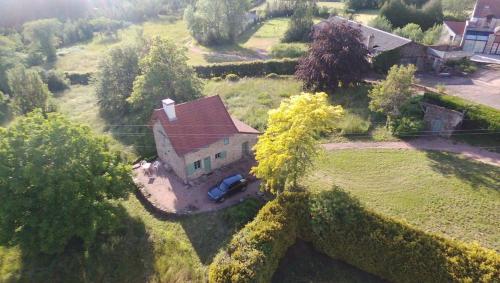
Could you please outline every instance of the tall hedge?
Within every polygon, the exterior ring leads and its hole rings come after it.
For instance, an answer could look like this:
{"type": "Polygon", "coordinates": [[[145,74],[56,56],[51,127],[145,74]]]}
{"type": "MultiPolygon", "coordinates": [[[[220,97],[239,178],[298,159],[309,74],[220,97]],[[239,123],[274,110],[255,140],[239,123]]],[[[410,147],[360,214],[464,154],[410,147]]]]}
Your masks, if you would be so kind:
{"type": "Polygon", "coordinates": [[[275,73],[279,75],[294,75],[296,67],[298,63],[298,59],[280,59],[278,60],[252,61],[244,62],[237,62],[213,64],[210,65],[194,66],[195,71],[200,78],[222,77],[231,74],[235,74],[241,77],[247,76],[251,77],[264,76],[271,73],[275,73]]]}
{"type": "Polygon", "coordinates": [[[281,259],[285,254],[289,247],[295,243],[297,237],[298,211],[304,211],[304,209],[298,209],[303,199],[303,195],[288,195],[285,197],[280,197],[264,206],[253,221],[245,226],[242,230],[234,236],[227,248],[217,254],[209,269],[209,282],[270,282],[273,275],[278,266],[281,259]]]}
{"type": "Polygon", "coordinates": [[[496,282],[500,276],[500,255],[494,251],[483,248],[476,244],[467,244],[426,233],[408,225],[365,209],[357,201],[341,190],[334,190],[313,195],[301,194],[285,194],[267,204],[259,213],[256,219],[234,236],[228,248],[217,255],[210,267],[209,282],[269,282],[286,250],[294,243],[297,237],[312,242],[315,248],[333,258],[339,259],[380,277],[395,282],[496,282]]]}
{"type": "Polygon", "coordinates": [[[435,104],[461,112],[465,111],[465,119],[463,123],[463,128],[466,129],[473,130],[486,129],[495,132],[500,132],[500,111],[496,109],[487,106],[474,103],[454,96],[431,93],[424,93],[424,101],[430,103],[435,104]]]}
{"type": "Polygon", "coordinates": [[[483,248],[476,244],[467,244],[426,233],[408,225],[365,209],[355,200],[346,193],[337,189],[314,196],[309,201],[311,220],[310,237],[315,248],[331,257],[340,259],[361,269],[393,282],[493,282],[500,277],[500,255],[494,251],[483,248]]]}

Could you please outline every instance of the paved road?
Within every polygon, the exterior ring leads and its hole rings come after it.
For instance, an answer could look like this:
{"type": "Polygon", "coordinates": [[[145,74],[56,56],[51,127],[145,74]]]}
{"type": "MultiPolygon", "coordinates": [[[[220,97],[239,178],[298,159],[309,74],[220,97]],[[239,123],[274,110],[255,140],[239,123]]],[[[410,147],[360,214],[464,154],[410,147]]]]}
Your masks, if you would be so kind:
{"type": "Polygon", "coordinates": [[[395,142],[359,142],[337,143],[323,144],[323,147],[327,150],[350,149],[407,149],[428,150],[443,151],[457,153],[474,160],[496,166],[500,166],[500,154],[476,147],[461,143],[453,143],[447,139],[439,138],[435,138],[431,139],[415,139],[407,142],[403,141],[395,142]]]}
{"type": "Polygon", "coordinates": [[[500,110],[500,66],[489,65],[479,69],[475,74],[474,74],[469,77],[440,77],[430,74],[419,74],[417,77],[420,84],[430,87],[434,87],[439,84],[444,84],[448,94],[456,96],[495,108],[500,110]]]}

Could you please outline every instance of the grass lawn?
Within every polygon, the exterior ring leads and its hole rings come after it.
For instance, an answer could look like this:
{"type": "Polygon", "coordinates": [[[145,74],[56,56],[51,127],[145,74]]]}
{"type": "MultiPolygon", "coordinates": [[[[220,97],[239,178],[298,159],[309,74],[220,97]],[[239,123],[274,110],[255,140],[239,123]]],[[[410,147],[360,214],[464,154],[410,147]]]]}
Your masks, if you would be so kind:
{"type": "Polygon", "coordinates": [[[51,257],[22,258],[19,248],[0,248],[0,282],[20,281],[25,282],[206,282],[206,268],[218,250],[225,245],[236,231],[255,216],[261,204],[256,201],[247,201],[231,208],[216,212],[180,218],[176,220],[161,220],[149,214],[132,194],[129,199],[122,202],[126,212],[124,223],[115,236],[103,238],[84,255],[77,251],[67,251],[57,258],[51,257]]]}
{"type": "Polygon", "coordinates": [[[267,122],[267,112],[271,109],[278,107],[282,99],[301,92],[301,83],[295,79],[289,78],[277,79],[255,78],[244,78],[237,82],[222,81],[218,82],[207,80],[204,89],[204,94],[208,96],[215,95],[220,95],[228,108],[230,113],[239,119],[260,130],[264,130],[267,122]]]}
{"type": "Polygon", "coordinates": [[[379,12],[379,10],[375,9],[369,9],[365,10],[361,10],[356,12],[354,16],[354,20],[355,20],[362,23],[366,25],[367,24],[373,19],[378,16],[379,12]]]}
{"type": "Polygon", "coordinates": [[[266,53],[270,51],[273,45],[279,44],[288,27],[288,24],[290,20],[289,18],[274,18],[266,21],[261,25],[256,26],[252,31],[253,31],[249,38],[244,38],[240,41],[242,46],[249,49],[266,53]]]}
{"type": "Polygon", "coordinates": [[[318,7],[324,7],[336,9],[340,10],[344,9],[345,5],[345,3],[340,1],[336,2],[326,2],[321,1],[317,2],[318,7]]]}
{"type": "Polygon", "coordinates": [[[314,190],[330,189],[334,184],[340,186],[360,199],[366,206],[383,214],[402,219],[424,230],[467,241],[478,241],[481,245],[500,251],[500,182],[500,168],[467,160],[453,154],[447,153],[404,150],[342,150],[327,153],[319,159],[315,167],[304,181],[305,185],[314,190]]]}
{"type": "Polygon", "coordinates": [[[70,89],[55,96],[54,101],[58,111],[59,112],[67,116],[71,121],[89,126],[95,133],[107,135],[110,139],[110,143],[113,148],[119,151],[126,160],[131,161],[136,159],[137,155],[133,147],[121,143],[112,137],[107,128],[106,123],[100,116],[95,93],[93,85],[72,85],[70,89]]]}

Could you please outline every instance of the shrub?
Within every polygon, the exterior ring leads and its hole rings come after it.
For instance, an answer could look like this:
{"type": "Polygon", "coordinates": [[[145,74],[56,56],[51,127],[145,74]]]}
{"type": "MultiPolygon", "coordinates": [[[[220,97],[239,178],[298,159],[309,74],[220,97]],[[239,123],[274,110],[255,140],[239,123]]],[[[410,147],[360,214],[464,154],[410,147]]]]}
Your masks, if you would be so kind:
{"type": "Polygon", "coordinates": [[[419,96],[417,97],[412,97],[407,103],[402,106],[400,110],[401,114],[397,117],[389,121],[390,128],[393,134],[394,135],[400,137],[410,136],[414,136],[418,134],[425,129],[425,124],[423,120],[424,114],[423,110],[421,108],[420,103],[423,97],[419,96]]]}
{"type": "Polygon", "coordinates": [[[393,27],[392,26],[391,22],[386,18],[383,16],[377,16],[368,23],[369,26],[385,31],[390,32],[392,32],[393,27]]]}
{"type": "Polygon", "coordinates": [[[293,75],[298,63],[298,59],[281,59],[279,60],[251,61],[249,62],[237,62],[214,64],[210,65],[196,66],[194,67],[195,71],[200,78],[222,77],[231,74],[235,74],[241,77],[249,76],[248,77],[264,76],[270,73],[275,73],[281,75],[293,75]]]}
{"type": "Polygon", "coordinates": [[[273,58],[297,58],[301,57],[307,53],[307,49],[305,45],[304,44],[296,43],[280,43],[282,44],[277,44],[273,46],[270,53],[273,58]]]}
{"type": "Polygon", "coordinates": [[[214,77],[210,79],[215,82],[219,82],[223,80],[222,79],[221,77],[214,77]]]}
{"type": "Polygon", "coordinates": [[[46,71],[43,75],[43,79],[44,81],[47,85],[50,91],[54,93],[57,92],[63,91],[67,89],[69,89],[69,81],[63,73],[57,71],[51,70],[47,72],[46,71]]]}
{"type": "Polygon", "coordinates": [[[229,74],[227,75],[226,75],[225,79],[231,82],[236,82],[240,80],[240,77],[238,75],[234,74],[229,74]]]}
{"type": "Polygon", "coordinates": [[[477,64],[464,57],[460,59],[456,60],[452,60],[446,61],[445,66],[446,66],[453,69],[453,71],[458,72],[473,73],[478,70],[477,69],[477,64]]]}
{"type": "Polygon", "coordinates": [[[389,51],[381,53],[381,54],[373,58],[372,65],[373,70],[378,73],[387,73],[392,66],[397,65],[400,61],[401,57],[399,51],[396,49],[394,49],[389,51]]]}

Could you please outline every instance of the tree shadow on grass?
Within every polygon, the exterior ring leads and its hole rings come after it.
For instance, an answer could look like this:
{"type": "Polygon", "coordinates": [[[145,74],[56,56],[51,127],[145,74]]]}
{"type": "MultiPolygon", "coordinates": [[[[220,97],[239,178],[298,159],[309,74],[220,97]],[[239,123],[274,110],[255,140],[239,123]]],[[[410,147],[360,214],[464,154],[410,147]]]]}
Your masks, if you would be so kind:
{"type": "Polygon", "coordinates": [[[495,190],[500,192],[500,168],[490,165],[477,162],[471,161],[452,153],[433,151],[427,151],[426,154],[431,161],[431,168],[435,171],[447,176],[454,176],[476,188],[481,186],[495,190]]]}
{"type": "Polygon", "coordinates": [[[217,253],[223,247],[230,241],[233,235],[247,223],[253,219],[263,205],[262,201],[254,199],[247,199],[244,202],[229,208],[219,211],[184,217],[179,220],[184,229],[201,261],[205,265],[210,264],[217,253]]]}
{"type": "Polygon", "coordinates": [[[153,247],[148,234],[142,221],[130,216],[120,207],[119,216],[120,225],[113,233],[98,235],[96,241],[88,250],[84,251],[81,243],[77,240],[71,241],[64,252],[59,255],[31,255],[28,251],[23,251],[23,265],[19,282],[146,282],[153,271],[154,254],[153,247]]]}

